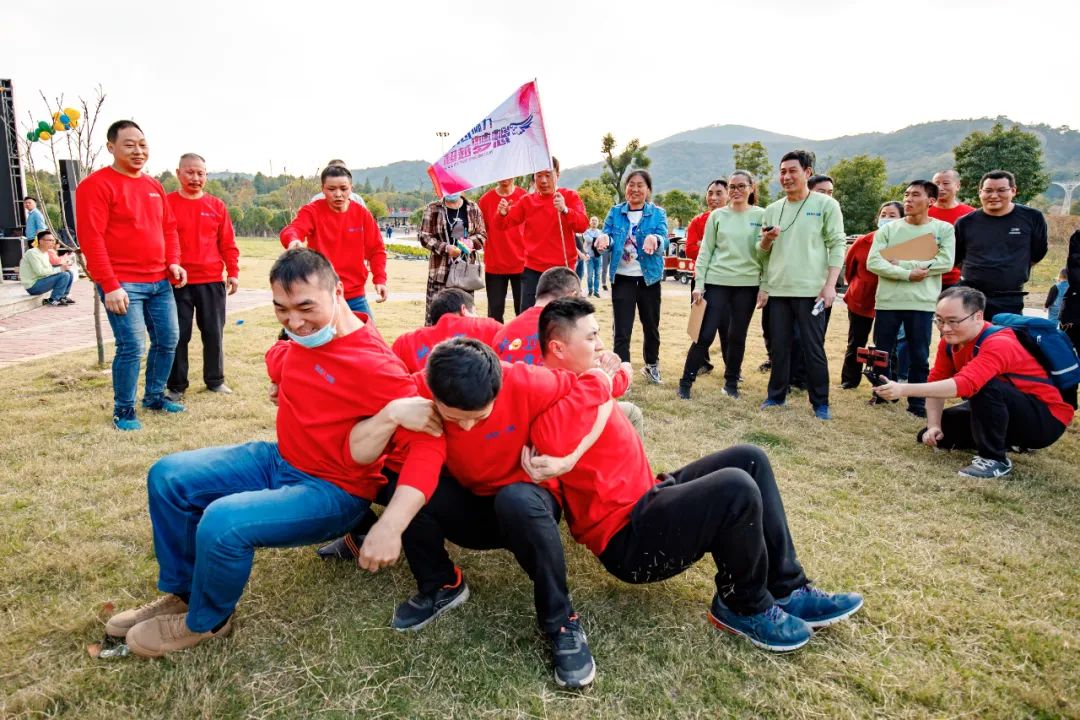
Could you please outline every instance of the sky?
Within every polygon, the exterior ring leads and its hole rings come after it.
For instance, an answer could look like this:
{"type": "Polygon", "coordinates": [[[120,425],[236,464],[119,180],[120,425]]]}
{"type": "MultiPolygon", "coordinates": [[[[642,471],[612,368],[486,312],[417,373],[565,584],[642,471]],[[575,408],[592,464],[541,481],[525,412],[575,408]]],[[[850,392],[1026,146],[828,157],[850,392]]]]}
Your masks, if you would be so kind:
{"type": "Polygon", "coordinates": [[[133,118],[144,128],[151,149],[150,172],[174,169],[179,155],[190,150],[206,157],[209,170],[315,175],[329,157],[343,157],[353,169],[403,160],[436,160],[444,148],[437,131],[449,132],[451,144],[523,83],[537,78],[551,148],[565,167],[599,161],[601,136],[611,131],[620,145],[635,136],[648,143],[685,130],[716,124],[738,124],[815,139],[897,129],[926,121],[1004,115],[1021,122],[1080,127],[1080,92],[1076,91],[1075,33],[1080,5],[1056,0],[859,1],[637,2],[408,2],[204,2],[151,3],[116,0],[107,4],[59,0],[47,4],[11,3],[4,11],[5,42],[0,47],[0,77],[12,78],[20,130],[48,116],[40,96],[92,97],[98,84],[106,91],[102,128],[115,119],[133,118]]]}

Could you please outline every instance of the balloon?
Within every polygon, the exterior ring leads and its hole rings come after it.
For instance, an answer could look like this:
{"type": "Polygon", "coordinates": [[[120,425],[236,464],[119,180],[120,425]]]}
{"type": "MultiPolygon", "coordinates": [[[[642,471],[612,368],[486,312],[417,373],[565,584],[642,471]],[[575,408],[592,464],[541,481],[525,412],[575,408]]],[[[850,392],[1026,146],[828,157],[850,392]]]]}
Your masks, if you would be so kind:
{"type": "Polygon", "coordinates": [[[34,142],[37,140],[37,136],[35,132],[30,130],[27,134],[27,138],[28,142],[34,142]]]}
{"type": "Polygon", "coordinates": [[[54,120],[58,120],[60,113],[59,111],[53,113],[52,117],[54,120]]]}
{"type": "Polygon", "coordinates": [[[65,108],[64,113],[68,115],[70,119],[76,120],[80,118],[81,114],[79,110],[72,108],[65,108]]]}
{"type": "Polygon", "coordinates": [[[53,124],[52,128],[58,132],[62,132],[66,129],[63,123],[58,120],[53,124]]]}
{"type": "Polygon", "coordinates": [[[40,140],[45,141],[49,141],[53,134],[47,131],[42,131],[39,136],[40,140]]]}
{"type": "Polygon", "coordinates": [[[65,113],[59,116],[59,121],[65,125],[69,125],[71,120],[70,116],[65,113]]]}
{"type": "Polygon", "coordinates": [[[42,132],[48,132],[51,128],[51,124],[44,121],[39,121],[37,128],[42,132]]]}

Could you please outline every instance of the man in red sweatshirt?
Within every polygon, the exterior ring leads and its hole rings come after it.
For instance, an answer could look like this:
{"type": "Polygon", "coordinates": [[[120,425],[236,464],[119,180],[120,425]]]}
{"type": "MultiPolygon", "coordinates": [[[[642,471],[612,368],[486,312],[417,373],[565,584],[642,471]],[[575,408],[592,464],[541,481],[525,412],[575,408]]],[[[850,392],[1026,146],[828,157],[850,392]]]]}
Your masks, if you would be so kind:
{"type": "Polygon", "coordinates": [[[918,433],[917,440],[928,446],[947,449],[975,449],[977,453],[970,465],[958,471],[960,476],[979,478],[1002,477],[1012,472],[1013,464],[1006,454],[1010,448],[1037,449],[1047,447],[1059,439],[1073,419],[1075,409],[1065,401],[1041,364],[1028,352],[1009,328],[996,329],[984,319],[987,297],[975,288],[957,285],[942,292],[937,303],[934,320],[941,333],[937,354],[926,383],[912,384],[889,382],[873,391],[888,400],[910,397],[926,397],[927,426],[918,433]],[[963,397],[965,402],[945,409],[945,399],[963,397]]]}
{"type": "Polygon", "coordinates": [[[303,546],[338,535],[351,528],[392,480],[397,485],[379,521],[371,528],[360,551],[360,566],[373,572],[398,561],[402,531],[434,491],[446,452],[443,438],[430,433],[431,402],[416,398],[416,384],[363,313],[351,313],[345,300],[343,285],[325,257],[304,247],[285,252],[269,272],[275,312],[289,338],[272,346],[266,356],[272,398],[278,406],[277,443],[259,442],[174,453],[154,463],[148,474],[149,509],[153,528],[153,544],[159,567],[158,587],[165,595],[142,607],[114,615],[105,626],[108,635],[124,638],[133,654],[156,658],[229,633],[233,614],[251,571],[255,548],[303,546]],[[399,476],[384,469],[386,452],[408,451],[399,476]],[[430,432],[415,432],[398,427],[428,428],[430,432]],[[389,427],[395,432],[380,434],[378,427],[389,427]]]}
{"type": "Polygon", "coordinates": [[[552,156],[552,169],[534,173],[535,191],[514,204],[504,197],[498,204],[496,223],[502,232],[518,226],[523,226],[525,255],[522,279],[522,311],[535,305],[539,277],[547,269],[558,266],[574,268],[577,261],[575,234],[586,231],[589,221],[582,199],[573,190],[557,187],[560,163],[552,156]]]}
{"type": "Polygon", "coordinates": [[[502,328],[493,339],[490,344],[502,361],[511,363],[522,362],[529,364],[542,365],[542,359],[538,339],[538,325],[540,312],[547,303],[559,298],[581,295],[581,282],[572,268],[560,266],[551,268],[542,273],[536,285],[536,292],[535,304],[524,311],[502,328]]]}
{"type": "MultiPolygon", "coordinates": [[[[658,479],[651,470],[642,443],[622,413],[612,412],[599,438],[555,484],[572,536],[595,554],[611,574],[629,583],[646,583],[667,579],[684,571],[709,551],[717,565],[716,590],[708,615],[716,627],[748,638],[754,645],[775,651],[795,650],[811,639],[811,628],[829,625],[850,616],[863,605],[859,594],[828,594],[810,586],[796,556],[776,481],[766,453],[753,445],[741,445],[705,457],[658,479]]],[[[592,304],[579,297],[552,301],[541,314],[540,331],[546,366],[577,372],[596,366],[603,350],[592,304]]],[[[537,452],[555,456],[575,446],[596,409],[568,401],[550,407],[531,425],[531,436],[537,452]]]]}
{"type": "Polygon", "coordinates": [[[485,344],[490,344],[503,327],[501,323],[491,318],[480,318],[475,313],[473,297],[465,291],[455,288],[447,288],[438,292],[433,299],[430,310],[433,324],[403,334],[396,339],[392,345],[393,352],[406,366],[410,373],[416,373],[424,369],[432,349],[440,342],[449,338],[462,336],[474,338],[485,344]]]}
{"type": "MultiPolygon", "coordinates": [[[[951,225],[955,225],[960,218],[975,211],[974,207],[961,202],[958,197],[961,185],[961,178],[955,170],[949,169],[934,174],[932,181],[938,186],[939,196],[929,209],[929,217],[947,222],[951,225]]],[[[949,271],[942,275],[942,290],[947,289],[958,283],[961,277],[961,271],[959,266],[955,266],[949,271]]]]}
{"type": "Polygon", "coordinates": [[[188,277],[180,262],[180,246],[175,221],[160,182],[142,172],[149,155],[147,140],[138,125],[128,119],[115,122],[107,129],[107,149],[113,157],[113,164],[89,175],[76,189],[76,232],[90,276],[103,300],[116,345],[112,368],[114,396],[113,424],[118,430],[133,431],[143,427],[135,414],[135,401],[145,335],[150,337],[143,408],[168,413],[184,412],[184,406],[165,398],[166,381],[172,366],[178,335],[177,311],[170,281],[183,288],[188,277]]]}
{"type": "Polygon", "coordinates": [[[506,200],[511,207],[527,196],[526,190],[516,185],[513,178],[500,180],[496,186],[480,197],[477,204],[482,214],[487,232],[487,239],[484,250],[485,272],[485,282],[488,305],[488,317],[504,323],[504,316],[507,286],[511,289],[515,316],[521,312],[521,280],[525,265],[523,226],[505,227],[505,223],[497,223],[498,208],[502,200],[506,200]]]}
{"type": "Polygon", "coordinates": [[[178,403],[188,387],[188,345],[191,339],[193,315],[198,324],[203,345],[203,378],[208,389],[213,392],[228,394],[232,391],[224,382],[223,334],[226,304],[226,292],[231,295],[238,290],[238,252],[233,227],[226,206],[221,200],[204,192],[206,177],[205,159],[194,153],[187,153],[180,158],[177,176],[181,188],[166,197],[177,224],[181,262],[188,274],[188,284],[173,290],[177,309],[179,338],[171,372],[167,382],[167,398],[178,403]]]}
{"type": "Polygon", "coordinates": [[[292,223],[281,230],[280,239],[283,246],[288,249],[302,245],[306,241],[307,246],[324,254],[330,261],[342,279],[348,304],[351,310],[372,315],[371,307],[367,300],[365,286],[370,273],[380,303],[387,299],[386,253],[382,234],[375,219],[365,207],[350,200],[352,192],[352,175],[348,168],[340,165],[330,165],[323,170],[320,177],[324,198],[316,200],[301,208],[292,223]]]}
{"type": "MultiPolygon", "coordinates": [[[[536,416],[554,405],[571,402],[575,407],[594,409],[627,389],[630,375],[615,362],[579,375],[521,364],[502,364],[488,346],[469,338],[456,338],[440,343],[429,356],[420,395],[432,398],[442,421],[447,453],[446,471],[429,503],[413,520],[403,537],[405,555],[418,585],[418,593],[395,608],[393,627],[399,630],[417,630],[468,598],[468,587],[446,551],[445,540],[472,549],[508,548],[533,581],[537,623],[551,643],[556,681],[562,687],[580,687],[591,683],[595,670],[584,633],[568,596],[565,561],[558,526],[560,506],[548,489],[531,481],[525,470],[539,462],[524,457],[529,428],[536,416]]],[[[572,465],[597,435],[603,423],[590,419],[579,436],[585,438],[547,474],[554,475],[572,465]]]]}

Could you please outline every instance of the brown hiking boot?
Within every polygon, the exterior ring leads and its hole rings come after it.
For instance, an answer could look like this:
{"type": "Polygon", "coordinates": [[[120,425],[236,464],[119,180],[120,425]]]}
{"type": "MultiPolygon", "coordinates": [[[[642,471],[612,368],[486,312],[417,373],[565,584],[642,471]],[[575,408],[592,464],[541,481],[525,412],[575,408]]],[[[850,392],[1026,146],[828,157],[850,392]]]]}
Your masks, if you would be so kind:
{"type": "Polygon", "coordinates": [[[188,605],[178,596],[171,594],[167,594],[137,608],[120,612],[114,615],[107,621],[105,629],[107,635],[119,638],[125,638],[128,632],[132,627],[141,622],[163,614],[187,613],[188,605]]]}
{"type": "Polygon", "coordinates": [[[186,613],[160,615],[141,622],[129,630],[126,640],[129,650],[134,654],[142,657],[157,658],[169,653],[191,648],[205,640],[229,635],[232,629],[231,618],[216,632],[195,632],[189,629],[186,623],[186,613]]]}

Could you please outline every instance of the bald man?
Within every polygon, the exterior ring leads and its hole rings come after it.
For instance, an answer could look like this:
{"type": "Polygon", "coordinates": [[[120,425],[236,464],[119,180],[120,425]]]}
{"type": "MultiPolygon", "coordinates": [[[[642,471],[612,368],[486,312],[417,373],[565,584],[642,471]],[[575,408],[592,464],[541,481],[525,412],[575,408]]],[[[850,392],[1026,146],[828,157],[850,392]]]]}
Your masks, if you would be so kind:
{"type": "MultiPolygon", "coordinates": [[[[932,180],[938,187],[939,194],[937,200],[931,205],[928,213],[930,218],[941,220],[953,226],[959,218],[974,211],[974,207],[960,202],[958,196],[961,184],[961,177],[953,168],[935,173],[932,180]]],[[[960,268],[956,266],[942,276],[942,291],[958,283],[960,278],[960,268]]]]}

